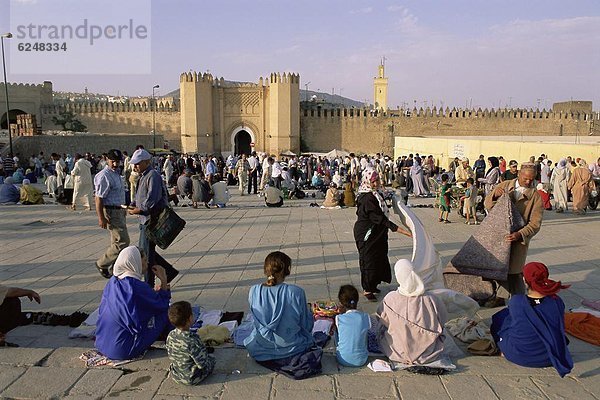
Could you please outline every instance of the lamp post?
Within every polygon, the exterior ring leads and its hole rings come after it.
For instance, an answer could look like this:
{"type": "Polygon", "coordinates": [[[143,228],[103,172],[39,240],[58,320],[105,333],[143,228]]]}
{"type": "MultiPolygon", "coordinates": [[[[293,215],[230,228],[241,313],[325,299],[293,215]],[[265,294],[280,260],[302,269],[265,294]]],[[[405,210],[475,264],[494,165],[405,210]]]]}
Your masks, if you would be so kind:
{"type": "Polygon", "coordinates": [[[7,124],[9,135],[9,150],[11,158],[14,154],[13,153],[12,140],[12,136],[10,128],[10,111],[8,89],[7,81],[6,66],[4,48],[4,38],[8,39],[12,38],[13,34],[9,32],[0,35],[1,48],[2,54],[2,59],[4,79],[5,93],[6,106],[7,118],[7,124]]]}
{"type": "Polygon", "coordinates": [[[152,110],[153,114],[152,115],[153,135],[153,148],[156,149],[156,130],[155,113],[156,109],[155,94],[155,89],[159,89],[159,85],[158,84],[153,86],[152,91],[152,110]]]}
{"type": "Polygon", "coordinates": [[[308,82],[306,83],[305,84],[305,101],[308,101],[308,90],[309,84],[312,82],[308,82]]]}

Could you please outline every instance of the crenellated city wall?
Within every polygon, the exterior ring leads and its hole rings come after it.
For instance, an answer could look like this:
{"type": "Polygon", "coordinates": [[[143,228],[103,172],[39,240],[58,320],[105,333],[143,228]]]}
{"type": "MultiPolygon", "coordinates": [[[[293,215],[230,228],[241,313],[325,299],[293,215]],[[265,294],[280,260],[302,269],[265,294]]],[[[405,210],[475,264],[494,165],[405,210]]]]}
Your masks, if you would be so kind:
{"type": "MultiPolygon", "coordinates": [[[[41,121],[43,130],[53,130],[62,129],[52,122],[52,117],[57,116],[64,111],[72,111],[87,126],[88,132],[99,133],[150,134],[153,128],[153,116],[152,107],[144,102],[127,104],[109,103],[76,104],[72,103],[62,106],[44,106],[41,111],[41,121]]],[[[181,149],[181,120],[177,103],[167,103],[158,102],[155,114],[156,132],[164,137],[169,143],[169,148],[181,149]]],[[[162,143],[157,143],[157,146],[162,147],[162,143]]]]}
{"type": "Polygon", "coordinates": [[[328,151],[335,148],[362,153],[372,153],[381,152],[393,155],[394,137],[441,136],[501,136],[515,138],[533,136],[586,136],[591,133],[599,133],[598,113],[569,113],[540,110],[475,110],[447,109],[429,109],[391,110],[386,113],[374,113],[366,109],[335,109],[331,110],[307,109],[301,110],[301,135],[303,143],[310,151],[328,151]]]}

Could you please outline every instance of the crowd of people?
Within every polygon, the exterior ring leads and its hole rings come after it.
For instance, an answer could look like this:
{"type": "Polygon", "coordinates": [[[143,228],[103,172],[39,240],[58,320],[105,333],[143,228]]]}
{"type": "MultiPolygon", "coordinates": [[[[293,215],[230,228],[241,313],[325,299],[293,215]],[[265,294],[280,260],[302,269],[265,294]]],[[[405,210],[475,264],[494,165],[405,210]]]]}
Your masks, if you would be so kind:
{"type": "MultiPolygon", "coordinates": [[[[51,169],[57,197],[66,186],[66,177],[72,176],[74,188],[72,209],[80,199],[86,209],[92,209],[92,192],[99,227],[109,231],[111,244],[96,263],[97,271],[108,280],[102,295],[96,333],[96,349],[114,360],[126,360],[141,356],[157,338],[166,339],[172,379],[183,384],[198,384],[214,371],[215,359],[192,327],[195,321],[189,302],[171,302],[170,283],[179,272],[157,252],[155,243],[146,235],[147,221],[169,207],[169,203],[190,200],[193,207],[226,207],[230,196],[228,186],[238,185],[240,195],[263,195],[267,206],[281,207],[285,198],[300,198],[307,188],[324,193],[326,207],[356,206],[357,219],[353,230],[358,256],[363,298],[378,303],[379,284],[392,282],[392,270],[388,256],[388,232],[413,237],[413,232],[392,222],[385,187],[401,188],[414,197],[424,197],[435,191],[440,199],[440,222],[449,222],[451,188],[460,186],[467,220],[477,219],[474,202],[481,192],[487,212],[492,209],[501,196],[508,194],[526,225],[503,238],[513,246],[507,281],[499,282],[511,296],[507,308],[494,315],[491,329],[494,341],[508,361],[528,367],[554,366],[562,377],[573,367],[562,322],[565,306],[556,294],[566,286],[551,280],[545,264],[525,262],[530,239],[540,230],[543,211],[552,195],[556,212],[565,212],[571,195],[574,213],[584,213],[600,172],[600,159],[589,167],[584,160],[567,157],[554,164],[543,155],[521,164],[493,156],[480,156],[472,168],[468,158],[455,158],[446,169],[440,167],[434,157],[409,154],[394,161],[385,155],[365,156],[304,156],[278,157],[260,154],[223,157],[175,155],[155,157],[139,145],[130,157],[117,149],[110,150],[97,161],[92,155],[68,157],[52,154],[53,164],[33,161],[36,177],[51,169]],[[127,215],[139,217],[140,238],[137,246],[131,246],[126,223],[127,215]]],[[[374,338],[369,339],[374,327],[372,317],[358,310],[359,291],[351,285],[341,285],[338,297],[340,313],[335,318],[336,355],[340,364],[357,368],[366,365],[371,343],[390,360],[409,366],[409,371],[437,375],[447,371],[439,365],[449,341],[444,326],[448,319],[446,305],[424,284],[424,279],[409,260],[399,260],[393,267],[398,289],[386,294],[378,305],[374,338]]],[[[312,332],[315,321],[302,288],[285,281],[292,273],[292,259],[281,251],[268,254],[263,265],[265,281],[250,288],[248,301],[253,328],[243,342],[251,358],[266,367],[301,380],[320,372],[323,339],[312,332]]],[[[34,291],[0,286],[0,317],[20,312],[19,296],[41,301],[34,291]]],[[[13,195],[17,160],[2,161],[4,179],[0,189],[0,196],[13,195]]],[[[29,178],[24,178],[18,194],[20,203],[35,202],[37,194],[29,189],[29,178]]],[[[0,333],[11,327],[0,327],[0,333]]]]}

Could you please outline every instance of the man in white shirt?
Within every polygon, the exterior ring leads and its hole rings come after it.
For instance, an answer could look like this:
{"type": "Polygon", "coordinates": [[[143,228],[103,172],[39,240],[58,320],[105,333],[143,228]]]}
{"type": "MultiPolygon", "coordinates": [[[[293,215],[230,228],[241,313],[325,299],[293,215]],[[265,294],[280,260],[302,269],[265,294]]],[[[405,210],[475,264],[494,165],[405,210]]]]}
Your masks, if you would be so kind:
{"type": "Polygon", "coordinates": [[[270,157],[269,159],[269,163],[271,166],[271,179],[273,182],[275,187],[276,187],[281,190],[282,172],[282,168],[278,161],[270,157]]]}
{"type": "Polygon", "coordinates": [[[271,167],[273,159],[270,157],[266,157],[263,159],[262,166],[262,170],[263,170],[261,179],[260,190],[262,191],[267,183],[268,183],[271,177],[271,172],[272,168],[271,167]]]}
{"type": "Polygon", "coordinates": [[[247,191],[249,195],[253,187],[253,193],[256,194],[258,189],[257,186],[259,161],[254,150],[251,155],[248,159],[248,161],[250,168],[248,172],[248,187],[247,191]]]}
{"type": "Polygon", "coordinates": [[[552,172],[551,168],[552,162],[549,160],[544,160],[542,163],[540,173],[540,183],[542,183],[544,190],[548,191],[550,188],[550,177],[552,172]]]}

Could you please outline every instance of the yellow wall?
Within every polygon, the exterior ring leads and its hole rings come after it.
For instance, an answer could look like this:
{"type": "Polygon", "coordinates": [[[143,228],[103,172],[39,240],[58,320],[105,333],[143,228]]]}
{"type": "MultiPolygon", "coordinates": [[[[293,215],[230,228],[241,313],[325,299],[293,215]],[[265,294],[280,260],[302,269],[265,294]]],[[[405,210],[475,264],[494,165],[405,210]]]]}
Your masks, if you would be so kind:
{"type": "Polygon", "coordinates": [[[532,142],[489,140],[449,138],[396,137],[395,138],[394,158],[411,153],[418,153],[422,155],[433,155],[439,163],[442,168],[447,168],[451,158],[467,156],[471,161],[471,165],[481,153],[486,157],[493,156],[503,156],[507,161],[514,159],[519,162],[528,161],[530,156],[538,157],[542,153],[547,155],[550,160],[557,162],[562,158],[568,156],[584,158],[589,163],[595,162],[600,155],[600,144],[579,144],[532,142]]]}

